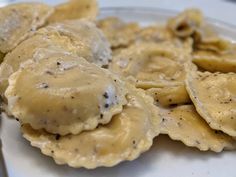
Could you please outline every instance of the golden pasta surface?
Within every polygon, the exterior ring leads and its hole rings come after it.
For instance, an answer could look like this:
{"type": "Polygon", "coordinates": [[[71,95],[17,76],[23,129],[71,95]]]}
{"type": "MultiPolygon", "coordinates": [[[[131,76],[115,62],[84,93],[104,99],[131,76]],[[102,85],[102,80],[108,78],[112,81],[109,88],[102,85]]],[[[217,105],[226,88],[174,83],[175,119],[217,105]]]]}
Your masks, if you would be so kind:
{"type": "Polygon", "coordinates": [[[38,59],[32,59],[20,67],[22,68],[9,77],[9,86],[6,91],[5,95],[8,101],[8,106],[11,113],[20,120],[21,124],[29,124],[36,129],[44,129],[51,133],[63,135],[71,133],[73,134],[77,134],[84,130],[90,130],[95,128],[99,124],[106,124],[111,120],[112,116],[122,111],[122,106],[126,104],[124,84],[116,77],[111,73],[88,62],[82,58],[71,56],[65,53],[52,53],[54,54],[49,54],[47,59],[43,59],[37,62],[33,61],[38,59]]]}
{"type": "Polygon", "coordinates": [[[236,94],[236,73],[226,73],[228,74],[220,73],[198,72],[196,73],[190,73],[186,81],[187,90],[199,114],[208,122],[209,126],[216,130],[220,130],[231,136],[236,137],[236,102],[235,98],[236,94]]]}
{"type": "Polygon", "coordinates": [[[224,150],[236,150],[236,48],[234,43],[221,37],[205,19],[200,10],[196,9],[187,9],[162,23],[145,24],[123,18],[106,16],[105,18],[97,17],[99,11],[97,0],[70,0],[54,7],[39,3],[23,3],[6,6],[0,9],[0,110],[20,122],[22,136],[27,139],[31,145],[40,149],[43,154],[52,157],[57,164],[66,164],[75,168],[83,167],[89,169],[100,167],[111,167],[125,161],[132,161],[151,148],[154,138],[161,134],[167,134],[172,140],[180,141],[187,146],[196,148],[202,151],[213,151],[219,153],[224,150]]]}
{"type": "Polygon", "coordinates": [[[71,21],[66,21],[62,23],[58,23],[50,25],[37,31],[35,35],[21,43],[11,52],[6,55],[3,62],[0,67],[0,94],[3,95],[8,85],[8,77],[19,69],[20,64],[30,59],[35,55],[41,58],[45,58],[43,53],[41,49],[54,50],[58,51],[62,51],[73,54],[77,56],[85,58],[88,61],[96,64],[100,66],[107,65],[111,57],[111,51],[109,47],[109,44],[102,33],[96,27],[93,23],[83,20],[75,20],[71,21]]]}
{"type": "Polygon", "coordinates": [[[29,36],[33,34],[40,26],[44,25],[48,17],[52,14],[54,10],[53,7],[51,7],[41,3],[18,3],[20,4],[15,4],[0,8],[0,27],[1,25],[0,32],[0,50],[2,53],[6,53],[12,50],[13,49],[21,42],[29,36]]]}
{"type": "Polygon", "coordinates": [[[54,12],[49,18],[47,21],[49,23],[61,22],[65,20],[71,20],[75,19],[86,18],[92,20],[94,20],[95,19],[97,15],[99,10],[97,4],[96,0],[69,0],[69,2],[62,4],[57,5],[54,12]]]}
{"type": "Polygon", "coordinates": [[[89,131],[76,135],[68,135],[60,137],[48,133],[44,131],[32,129],[29,125],[23,125],[22,130],[23,136],[30,141],[32,145],[41,149],[42,153],[53,157],[57,164],[67,164],[73,167],[95,168],[101,166],[105,166],[107,167],[115,165],[125,160],[129,160],[130,161],[135,159],[142,153],[148,150],[152,144],[153,138],[159,134],[160,130],[160,120],[158,116],[158,110],[153,106],[152,99],[144,94],[143,92],[133,88],[129,88],[129,92],[127,96],[128,102],[121,113],[115,116],[110,123],[104,126],[99,126],[97,129],[89,131]]]}
{"type": "Polygon", "coordinates": [[[188,146],[192,147],[196,147],[203,151],[211,150],[217,152],[219,152],[226,148],[227,149],[236,149],[236,141],[231,137],[219,131],[211,129],[207,123],[201,117],[196,111],[193,105],[181,105],[183,106],[178,106],[174,108],[168,109],[162,109],[161,112],[162,123],[161,124],[161,132],[169,135],[172,139],[181,141],[188,146]]]}

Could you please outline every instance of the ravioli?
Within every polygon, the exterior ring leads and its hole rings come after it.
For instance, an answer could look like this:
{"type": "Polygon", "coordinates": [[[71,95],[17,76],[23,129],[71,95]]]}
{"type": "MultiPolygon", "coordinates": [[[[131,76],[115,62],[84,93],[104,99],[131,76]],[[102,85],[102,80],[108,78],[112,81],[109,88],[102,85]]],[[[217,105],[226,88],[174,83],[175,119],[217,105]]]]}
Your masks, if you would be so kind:
{"type": "Polygon", "coordinates": [[[228,41],[219,37],[210,37],[206,38],[203,38],[197,45],[196,43],[196,48],[203,50],[207,50],[219,53],[225,53],[229,50],[231,49],[231,43],[228,41]]]}
{"type": "Polygon", "coordinates": [[[23,42],[18,46],[11,52],[6,55],[3,62],[0,66],[0,89],[1,95],[2,97],[8,85],[8,79],[10,75],[18,70],[20,66],[20,64],[32,58],[39,50],[44,48],[50,50],[56,49],[64,51],[63,48],[65,48],[69,50],[68,48],[73,49],[68,39],[64,37],[60,37],[57,33],[51,35],[46,37],[46,36],[38,34],[31,37],[23,42]]]}
{"type": "Polygon", "coordinates": [[[97,28],[95,24],[87,20],[68,20],[70,21],[65,21],[62,23],[57,23],[47,26],[46,29],[50,31],[56,31],[62,36],[68,37],[73,45],[77,48],[77,55],[84,58],[88,61],[96,64],[100,66],[106,65],[110,62],[111,58],[111,51],[109,42],[107,40],[103,34],[102,31],[97,28]]]}
{"type": "Polygon", "coordinates": [[[20,67],[22,68],[10,76],[9,81],[9,85],[5,93],[8,103],[8,107],[13,116],[19,119],[21,123],[25,124],[28,123],[35,129],[44,129],[48,132],[63,135],[71,133],[73,134],[77,134],[84,130],[90,130],[95,128],[99,124],[106,124],[111,120],[112,116],[121,112],[123,107],[126,103],[126,91],[123,82],[117,77],[108,71],[89,63],[85,59],[59,52],[55,53],[49,54],[47,59],[43,59],[39,61],[33,58],[33,60],[29,60],[20,67]]]}
{"type": "Polygon", "coordinates": [[[0,32],[0,50],[2,53],[6,53],[12,50],[13,49],[21,42],[36,31],[36,29],[45,24],[45,22],[49,16],[53,13],[54,9],[51,7],[41,3],[18,3],[20,4],[15,4],[9,5],[0,9],[0,27],[1,25],[0,32]]]}
{"type": "Polygon", "coordinates": [[[151,88],[146,90],[146,93],[153,97],[156,105],[165,106],[165,107],[177,104],[183,104],[190,103],[191,101],[185,87],[185,83],[174,86],[169,86],[158,88],[151,88]]]}
{"type": "Polygon", "coordinates": [[[67,21],[63,23],[57,23],[41,29],[33,36],[24,41],[16,47],[13,51],[9,53],[5,56],[4,61],[0,66],[0,93],[2,97],[8,85],[8,79],[11,74],[18,70],[20,64],[31,58],[35,55],[44,55],[40,49],[45,49],[66,51],[67,53],[71,53],[78,56],[83,57],[90,62],[94,63],[100,66],[107,65],[111,57],[111,52],[110,47],[107,41],[102,34],[96,27],[95,25],[90,22],[83,20],[77,20],[75,21],[67,21]]]}
{"type": "Polygon", "coordinates": [[[184,49],[181,45],[177,47],[175,44],[168,42],[164,43],[142,43],[133,45],[126,49],[123,49],[119,54],[114,57],[111,64],[109,68],[113,71],[125,77],[131,76],[136,79],[136,87],[146,89],[156,87],[162,87],[168,85],[178,85],[184,81],[186,74],[184,64],[186,61],[190,60],[190,56],[189,51],[184,49]]]}
{"type": "Polygon", "coordinates": [[[138,31],[135,41],[136,39],[136,42],[151,41],[156,42],[160,42],[168,40],[172,40],[174,37],[170,30],[164,26],[152,25],[154,26],[143,27],[145,28],[140,29],[139,33],[138,31]]]}
{"type": "Polygon", "coordinates": [[[140,29],[139,25],[136,23],[126,23],[115,17],[109,17],[98,21],[97,24],[98,28],[100,28],[104,33],[110,43],[112,48],[127,47],[132,43],[135,41],[136,35],[136,34],[140,29]]]}
{"type": "Polygon", "coordinates": [[[168,20],[167,25],[168,28],[178,37],[189,37],[195,33],[199,28],[201,28],[204,23],[202,12],[197,9],[188,9],[179,14],[175,17],[168,20]]]}
{"type": "Polygon", "coordinates": [[[115,165],[123,161],[128,160],[130,161],[135,159],[142,153],[148,150],[151,146],[153,142],[153,138],[159,134],[160,130],[160,119],[158,115],[158,109],[152,104],[153,100],[148,96],[143,93],[143,91],[132,88],[129,92],[127,96],[128,103],[120,114],[114,116],[109,124],[100,126],[94,130],[82,132],[80,135],[68,135],[60,137],[56,135],[50,134],[40,130],[34,130],[28,125],[23,125],[21,129],[24,137],[31,142],[31,145],[40,148],[43,154],[53,157],[57,164],[67,164],[72,167],[84,167],[90,169],[103,166],[110,167],[115,165]]]}
{"type": "Polygon", "coordinates": [[[230,50],[232,50],[233,46],[230,41],[220,37],[209,25],[205,24],[202,27],[195,31],[195,32],[193,35],[193,37],[195,41],[195,45],[194,47],[199,50],[205,50],[218,53],[219,54],[227,53],[230,50]]]}
{"type": "Polygon", "coordinates": [[[193,105],[184,105],[182,106],[178,106],[174,108],[168,109],[162,109],[161,114],[162,121],[161,126],[161,131],[163,134],[167,134],[174,140],[182,141],[186,145],[191,147],[195,147],[203,151],[212,150],[210,151],[220,152],[224,149],[229,149],[231,150],[236,148],[236,141],[231,137],[223,133],[223,132],[211,129],[209,126],[201,117],[196,111],[193,105]]]}
{"type": "Polygon", "coordinates": [[[188,74],[186,82],[186,87],[191,99],[195,106],[197,111],[208,123],[211,128],[222,131],[227,134],[234,137],[236,136],[236,99],[235,101],[236,93],[236,73],[229,73],[225,74],[221,73],[199,72],[193,73],[188,74]]]}
{"type": "Polygon", "coordinates": [[[98,13],[98,6],[96,0],[69,0],[69,2],[62,4],[60,4],[55,7],[55,11],[50,17],[48,20],[48,23],[60,22],[65,20],[69,20],[85,18],[93,20],[95,19],[98,13]]]}
{"type": "Polygon", "coordinates": [[[194,52],[192,61],[199,67],[207,71],[214,72],[221,72],[225,73],[230,72],[236,72],[236,54],[235,52],[226,54],[216,54],[218,53],[207,51],[202,50],[194,52]]]}

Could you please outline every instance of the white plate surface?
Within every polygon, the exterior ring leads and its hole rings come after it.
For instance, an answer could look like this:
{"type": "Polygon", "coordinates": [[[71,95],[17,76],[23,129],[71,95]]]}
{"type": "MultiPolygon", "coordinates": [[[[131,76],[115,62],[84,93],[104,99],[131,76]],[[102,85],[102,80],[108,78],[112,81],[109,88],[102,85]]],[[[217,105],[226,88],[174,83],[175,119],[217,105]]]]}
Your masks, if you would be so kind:
{"type": "MultiPolygon", "coordinates": [[[[4,118],[1,133],[3,144],[3,151],[7,165],[8,171],[10,177],[236,177],[236,170],[235,166],[236,162],[236,152],[234,151],[217,154],[212,152],[201,152],[194,148],[188,148],[180,142],[172,141],[166,136],[160,136],[154,140],[154,145],[149,151],[141,155],[138,159],[131,162],[124,162],[112,168],[99,168],[94,170],[78,169],[71,168],[65,165],[63,166],[56,165],[52,159],[41,154],[39,150],[30,146],[29,142],[22,138],[19,131],[19,127],[16,121],[4,118]]],[[[143,25],[146,25],[156,23],[163,23],[170,17],[176,14],[175,12],[157,9],[131,8],[107,8],[101,10],[100,18],[108,16],[116,16],[121,18],[126,21],[136,21],[143,25]]],[[[236,42],[236,28],[232,26],[216,20],[208,19],[209,23],[223,36],[236,42]]]]}

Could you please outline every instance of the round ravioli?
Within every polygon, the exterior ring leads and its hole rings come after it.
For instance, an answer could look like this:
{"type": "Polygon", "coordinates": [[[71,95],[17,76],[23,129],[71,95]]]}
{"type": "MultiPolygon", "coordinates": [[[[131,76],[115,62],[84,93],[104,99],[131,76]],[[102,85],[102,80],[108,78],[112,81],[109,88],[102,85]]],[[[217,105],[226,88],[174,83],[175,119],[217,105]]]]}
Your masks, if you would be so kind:
{"type": "Polygon", "coordinates": [[[181,47],[169,42],[164,43],[141,43],[133,45],[128,48],[121,51],[113,58],[111,65],[109,68],[115,72],[120,74],[125,77],[131,76],[136,79],[136,86],[140,88],[146,89],[154,87],[162,87],[168,85],[176,85],[183,82],[185,78],[186,73],[185,71],[184,62],[189,59],[189,52],[181,47]]]}
{"type": "Polygon", "coordinates": [[[146,90],[146,93],[153,97],[156,105],[167,106],[169,106],[179,104],[183,104],[190,103],[191,101],[185,87],[185,83],[173,86],[168,86],[157,88],[151,88],[146,90]]]}
{"type": "Polygon", "coordinates": [[[208,123],[211,128],[222,131],[231,136],[235,137],[236,135],[236,77],[236,73],[229,73],[225,74],[221,73],[199,72],[193,73],[192,71],[187,77],[186,83],[186,87],[191,99],[193,102],[198,112],[208,123]]]}
{"type": "Polygon", "coordinates": [[[102,30],[109,41],[111,45],[112,48],[125,47],[129,46],[135,39],[136,38],[136,34],[140,29],[139,25],[136,23],[126,23],[115,17],[109,17],[98,21],[97,24],[98,28],[99,28],[102,30]]]}
{"type": "Polygon", "coordinates": [[[109,124],[100,126],[94,130],[83,132],[77,135],[73,135],[59,136],[51,134],[41,130],[34,130],[28,125],[22,125],[22,132],[24,137],[31,142],[31,145],[40,148],[43,154],[53,157],[57,164],[67,164],[72,167],[84,167],[90,169],[102,166],[110,167],[128,159],[130,161],[135,159],[142,153],[146,151],[151,147],[154,137],[158,135],[160,131],[160,121],[157,108],[153,104],[153,100],[142,92],[134,88],[128,91],[130,91],[127,96],[128,103],[120,114],[114,116],[109,124]]]}
{"type": "Polygon", "coordinates": [[[188,9],[179,14],[175,17],[170,19],[167,24],[167,26],[176,36],[181,37],[189,37],[198,29],[203,25],[203,17],[201,11],[200,11],[197,9],[188,9]]]}
{"type": "Polygon", "coordinates": [[[30,35],[31,35],[35,32],[37,28],[43,25],[48,17],[52,14],[54,10],[53,7],[51,7],[41,3],[18,3],[20,4],[15,4],[9,5],[5,7],[0,8],[0,27],[1,25],[0,32],[0,50],[2,53],[6,53],[10,51],[14,48],[22,41],[30,35]]]}
{"type": "Polygon", "coordinates": [[[95,128],[99,124],[106,124],[111,120],[112,116],[121,112],[123,106],[126,102],[124,84],[115,75],[104,69],[100,68],[93,64],[88,63],[86,60],[63,53],[58,52],[57,54],[54,53],[46,59],[43,59],[37,62],[30,60],[23,64],[20,70],[11,75],[9,79],[9,85],[5,93],[7,99],[10,112],[24,124],[27,123],[31,125],[34,129],[44,129],[51,133],[56,133],[62,135],[70,133],[75,134],[79,133],[84,130],[90,130],[95,128]]]}
{"type": "Polygon", "coordinates": [[[235,57],[236,59],[236,54],[235,52],[226,54],[218,54],[214,52],[201,50],[199,51],[194,52],[192,61],[199,67],[207,71],[214,72],[222,72],[226,73],[229,72],[236,72],[236,62],[235,57]]]}
{"type": "Polygon", "coordinates": [[[66,20],[71,20],[76,19],[87,18],[93,20],[95,19],[98,13],[98,8],[96,0],[70,0],[66,3],[57,5],[54,12],[50,17],[48,20],[48,23],[59,22],[66,20]]]}
{"type": "Polygon", "coordinates": [[[83,20],[77,20],[75,21],[68,21],[60,24],[60,23],[55,24],[41,29],[33,36],[24,41],[16,47],[13,51],[9,53],[5,56],[4,61],[0,66],[0,93],[2,97],[8,85],[8,79],[11,74],[17,71],[21,63],[22,63],[36,55],[43,57],[44,54],[41,49],[47,49],[54,50],[58,51],[59,50],[76,55],[80,57],[83,57],[90,62],[94,63],[100,66],[103,65],[107,65],[111,57],[111,51],[109,45],[107,41],[99,30],[90,22],[83,20]]]}
{"type": "Polygon", "coordinates": [[[168,109],[163,109],[160,111],[162,121],[161,124],[161,133],[169,135],[173,140],[177,140],[181,141],[188,146],[192,147],[196,147],[202,151],[206,151],[209,150],[217,152],[223,151],[221,150],[225,149],[236,149],[236,141],[231,137],[223,133],[223,132],[211,129],[209,126],[196,111],[193,105],[184,105],[182,106],[178,106],[174,108],[168,109]]]}
{"type": "Polygon", "coordinates": [[[46,30],[51,31],[57,31],[60,35],[68,38],[71,42],[77,49],[77,55],[84,58],[88,61],[92,63],[94,63],[100,66],[108,65],[108,64],[112,57],[111,56],[111,51],[109,42],[107,40],[103,34],[101,30],[98,29],[94,23],[87,20],[68,20],[70,21],[65,21],[62,23],[58,23],[52,24],[46,27],[46,30]]]}

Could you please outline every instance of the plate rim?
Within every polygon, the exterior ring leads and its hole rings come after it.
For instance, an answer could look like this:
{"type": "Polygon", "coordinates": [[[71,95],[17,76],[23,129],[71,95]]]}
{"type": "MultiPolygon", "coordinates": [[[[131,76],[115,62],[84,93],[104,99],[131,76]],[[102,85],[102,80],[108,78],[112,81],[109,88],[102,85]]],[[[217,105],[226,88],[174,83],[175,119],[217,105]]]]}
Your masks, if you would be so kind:
{"type": "MultiPolygon", "coordinates": [[[[110,6],[111,7],[107,6],[109,7],[101,7],[99,8],[100,12],[99,12],[98,16],[102,13],[110,11],[121,11],[127,12],[131,11],[133,12],[135,11],[140,12],[140,11],[148,13],[152,12],[154,13],[158,13],[156,12],[157,10],[159,14],[160,13],[166,15],[173,15],[173,17],[179,13],[183,12],[186,9],[192,9],[190,8],[185,8],[185,9],[180,11],[176,10],[168,9],[164,8],[152,7],[142,7],[122,6],[118,6],[114,7],[110,6]]],[[[227,22],[223,22],[225,21],[210,17],[204,15],[204,12],[202,12],[204,16],[206,22],[215,25],[220,25],[226,27],[230,29],[235,29],[236,32],[236,25],[227,22]]],[[[198,9],[202,11],[200,8],[191,8],[194,9],[198,9]]]]}

